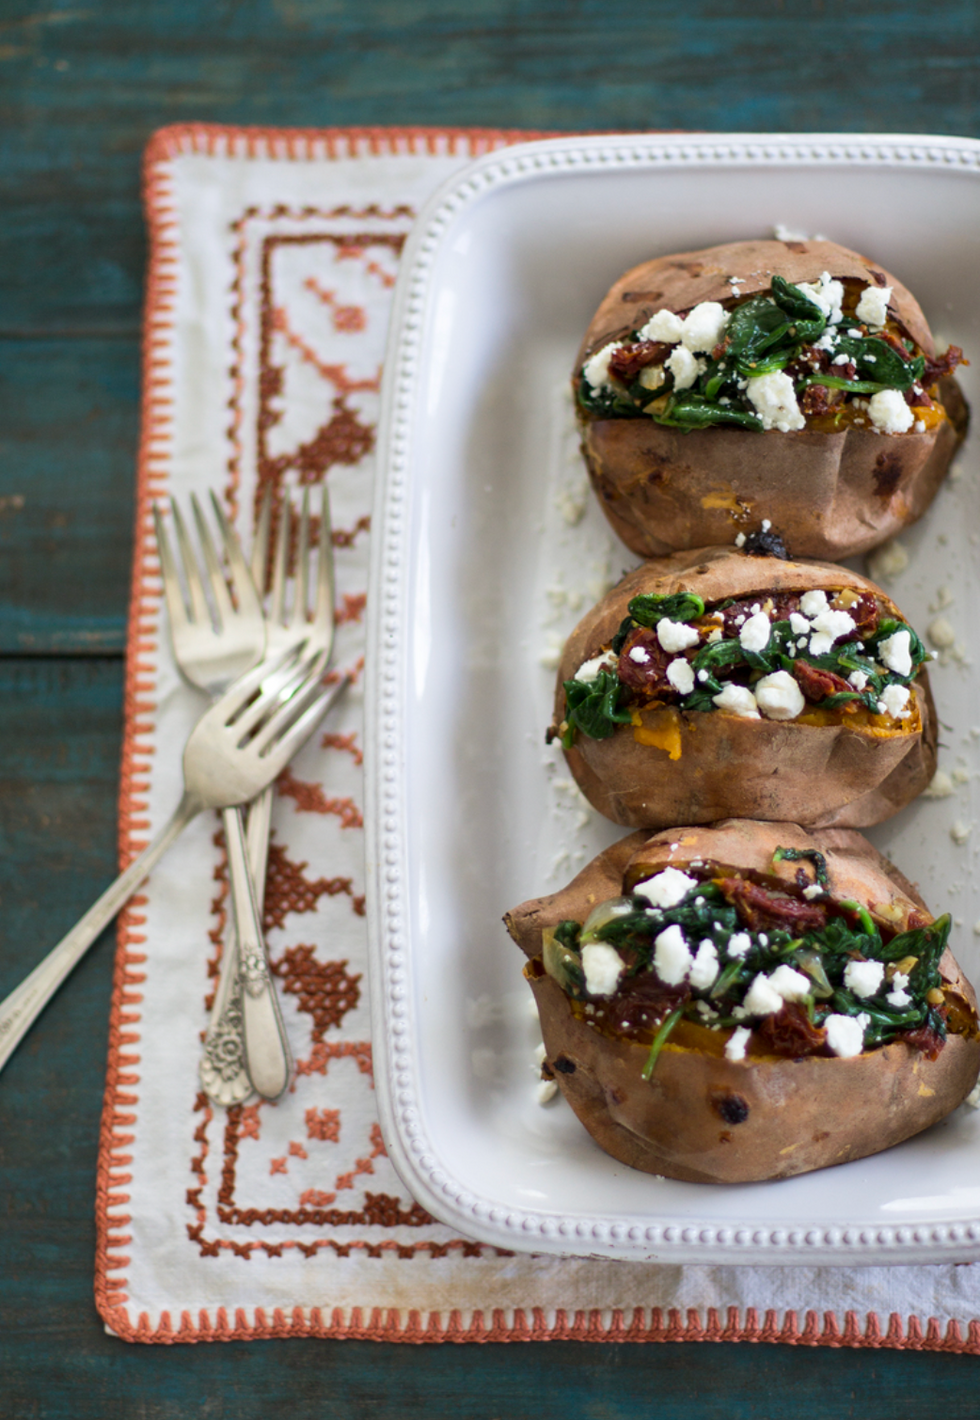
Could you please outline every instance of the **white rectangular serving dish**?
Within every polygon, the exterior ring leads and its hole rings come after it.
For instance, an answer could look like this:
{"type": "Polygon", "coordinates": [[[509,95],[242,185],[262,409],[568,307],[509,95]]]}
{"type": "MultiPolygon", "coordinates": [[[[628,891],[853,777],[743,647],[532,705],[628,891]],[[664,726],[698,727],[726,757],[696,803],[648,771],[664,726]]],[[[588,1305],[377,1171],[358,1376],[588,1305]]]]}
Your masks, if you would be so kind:
{"type": "MultiPolygon", "coordinates": [[[[396,1169],[424,1208],[463,1233],[504,1248],[680,1262],[831,1263],[941,1261],[980,1258],[980,1112],[962,1108],[934,1129],[883,1155],[777,1183],[742,1186],[689,1185],[632,1171],[600,1152],[563,1103],[536,1103],[536,1026],[518,952],[500,923],[507,907],[554,890],[619,833],[576,798],[557,748],[546,749],[556,647],[605,586],[637,561],[609,531],[585,483],[567,384],[581,335],[607,287],[627,268],[652,256],[772,233],[777,223],[870,253],[916,293],[937,335],[961,345],[974,360],[961,381],[976,410],[980,364],[980,143],[958,138],[712,135],[688,138],[629,135],[542,141],[484,156],[438,193],[423,212],[404,251],[385,372],[370,604],[368,766],[371,981],[377,1087],[384,1134],[396,1169]]],[[[941,762],[952,791],[947,798],[922,799],[870,835],[920,887],[934,910],[954,913],[954,950],[971,979],[980,981],[977,776],[980,686],[970,652],[980,583],[980,504],[974,435],[928,515],[901,538],[911,561],[887,588],[920,631],[941,613],[955,630],[958,643],[931,672],[943,728],[941,762]]]]}

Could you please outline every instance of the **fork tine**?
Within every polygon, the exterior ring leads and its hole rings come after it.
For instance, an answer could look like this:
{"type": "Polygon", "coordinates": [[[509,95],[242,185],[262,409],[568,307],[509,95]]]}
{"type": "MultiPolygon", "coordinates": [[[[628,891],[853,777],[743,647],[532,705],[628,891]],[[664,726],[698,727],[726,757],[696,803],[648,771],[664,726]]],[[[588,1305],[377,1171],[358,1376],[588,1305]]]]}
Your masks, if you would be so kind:
{"type": "Polygon", "coordinates": [[[259,618],[263,615],[257,590],[243,553],[237,535],[231,526],[213,489],[210,494],[214,513],[221,533],[223,547],[238,611],[259,618]]]}
{"type": "Polygon", "coordinates": [[[300,659],[301,649],[296,649],[278,666],[271,670],[262,681],[260,695],[253,701],[243,706],[231,723],[241,734],[240,742],[244,742],[252,731],[285,704],[301,693],[314,676],[320,674],[316,658],[300,659]]]}
{"type": "Polygon", "coordinates": [[[284,493],[280,506],[280,516],[276,540],[269,617],[270,621],[278,625],[284,622],[285,587],[287,571],[289,539],[291,528],[291,504],[288,495],[284,493]]]}
{"type": "Polygon", "coordinates": [[[187,611],[180,583],[178,568],[158,505],[154,502],[152,508],[156,540],[171,628],[176,633],[188,623],[187,611]]]}
{"type": "MultiPolygon", "coordinates": [[[[256,740],[260,756],[284,766],[305,743],[322,717],[348,686],[350,679],[346,673],[337,683],[320,692],[309,706],[285,728],[280,727],[286,723],[286,711],[294,711],[298,708],[300,697],[281,709],[256,740]]],[[[310,688],[319,690],[319,682],[313,682],[310,688]]],[[[304,692],[302,698],[308,701],[308,693],[304,692]]]]}
{"type": "Polygon", "coordinates": [[[294,600],[290,624],[293,631],[307,625],[308,575],[309,549],[309,488],[305,487],[303,493],[297,552],[294,600]]]}
{"type": "Polygon", "coordinates": [[[176,501],[172,499],[171,506],[190,604],[190,620],[196,623],[211,623],[211,614],[203,588],[197,556],[188,533],[187,528],[176,501]]]}
{"type": "Polygon", "coordinates": [[[221,629],[228,621],[233,614],[233,608],[214,541],[196,495],[192,494],[191,499],[192,510],[204,559],[208,579],[214,600],[217,619],[217,629],[221,629]]]}
{"type": "Polygon", "coordinates": [[[334,632],[335,593],[331,511],[327,483],[321,484],[321,510],[319,536],[319,550],[317,566],[316,600],[314,614],[316,622],[326,628],[325,654],[328,660],[331,654],[334,632]]]}
{"type": "Polygon", "coordinates": [[[263,496],[252,549],[251,570],[253,581],[260,598],[264,596],[268,571],[269,557],[269,542],[272,508],[272,487],[268,484],[263,496]]]}

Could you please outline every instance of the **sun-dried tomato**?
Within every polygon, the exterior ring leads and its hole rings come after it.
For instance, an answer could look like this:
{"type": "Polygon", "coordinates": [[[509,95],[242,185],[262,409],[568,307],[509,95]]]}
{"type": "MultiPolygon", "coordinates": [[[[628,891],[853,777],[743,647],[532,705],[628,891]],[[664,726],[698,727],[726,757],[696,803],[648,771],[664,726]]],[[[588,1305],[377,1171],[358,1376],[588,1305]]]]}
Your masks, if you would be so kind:
{"type": "Polygon", "coordinates": [[[691,988],[685,984],[674,986],[665,985],[653,970],[644,970],[625,980],[620,989],[602,1011],[607,1023],[618,1032],[625,1035],[641,1035],[654,1033],[670,1013],[687,1002],[691,996],[691,988]]]}
{"type": "Polygon", "coordinates": [[[610,358],[609,367],[611,373],[625,383],[630,384],[635,380],[641,370],[650,366],[663,363],[670,350],[670,346],[664,343],[644,340],[629,346],[623,346],[616,350],[610,358]]]}
{"type": "Polygon", "coordinates": [[[631,631],[622,647],[617,668],[617,672],[620,682],[637,695],[649,698],[675,697],[677,693],[667,680],[667,667],[676,655],[665,651],[660,644],[655,628],[639,627],[631,631]]]}
{"type": "Polygon", "coordinates": [[[723,611],[725,637],[737,638],[743,624],[753,614],[753,607],[763,608],[767,602],[773,603],[769,613],[771,621],[787,620],[792,612],[799,610],[800,595],[792,593],[779,593],[775,594],[761,593],[753,597],[735,601],[723,611]]]}
{"type": "Polygon", "coordinates": [[[922,382],[924,386],[933,384],[943,377],[952,373],[960,364],[964,363],[962,347],[951,345],[944,354],[933,357],[926,357],[926,363],[922,382]]]}
{"type": "Polygon", "coordinates": [[[864,640],[872,636],[877,629],[880,619],[880,609],[876,598],[872,592],[862,592],[856,601],[846,608],[855,623],[855,630],[842,640],[848,641],[864,640]]]}
{"type": "Polygon", "coordinates": [[[819,384],[808,385],[804,391],[800,405],[801,411],[804,416],[818,416],[828,413],[831,407],[830,402],[830,393],[827,387],[819,384]]]}
{"type": "Polygon", "coordinates": [[[805,660],[797,659],[793,666],[793,674],[803,693],[805,699],[811,703],[818,704],[828,697],[844,692],[853,692],[853,688],[845,679],[833,672],[815,667],[805,660]]]}
{"type": "Polygon", "coordinates": [[[766,1018],[756,1029],[773,1053],[794,1058],[815,1054],[824,1047],[826,1040],[826,1030],[811,1023],[805,1009],[799,1003],[786,1003],[780,1011],[766,1018]]]}
{"type": "Polygon", "coordinates": [[[905,1041],[910,1046],[922,1052],[929,1061],[937,1059],[945,1043],[945,1039],[931,1027],[926,1026],[912,1030],[901,1032],[898,1038],[905,1041]]]}
{"type": "Polygon", "coordinates": [[[762,886],[740,878],[719,879],[718,885],[728,901],[735,906],[742,922],[752,930],[783,929],[797,933],[803,930],[818,930],[826,925],[827,911],[822,905],[770,892],[762,886]]]}

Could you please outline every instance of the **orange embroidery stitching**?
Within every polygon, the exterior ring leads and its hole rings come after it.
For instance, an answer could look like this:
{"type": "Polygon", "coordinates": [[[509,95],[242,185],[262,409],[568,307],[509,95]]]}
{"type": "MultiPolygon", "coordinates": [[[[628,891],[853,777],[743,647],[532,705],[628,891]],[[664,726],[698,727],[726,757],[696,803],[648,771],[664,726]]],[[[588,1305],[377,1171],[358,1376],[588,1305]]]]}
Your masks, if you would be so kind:
{"type": "Polygon", "coordinates": [[[363,828],[363,817],[351,798],[331,798],[325,795],[320,784],[301,781],[295,778],[287,767],[277,779],[277,788],[280,794],[291,797],[295,800],[298,810],[323,814],[334,814],[340,817],[342,828],[363,828]]]}
{"type": "Polygon", "coordinates": [[[333,1109],[310,1107],[305,1112],[305,1120],[308,1138],[324,1141],[339,1142],[340,1134],[340,1110],[333,1109]]]}

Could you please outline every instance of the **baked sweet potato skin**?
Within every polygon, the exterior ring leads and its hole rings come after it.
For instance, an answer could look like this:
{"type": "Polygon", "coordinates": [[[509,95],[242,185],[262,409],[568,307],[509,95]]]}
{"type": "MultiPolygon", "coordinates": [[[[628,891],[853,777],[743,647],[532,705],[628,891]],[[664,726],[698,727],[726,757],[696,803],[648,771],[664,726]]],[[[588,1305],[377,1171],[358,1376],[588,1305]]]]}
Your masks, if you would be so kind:
{"type": "MultiPolygon", "coordinates": [[[[739,530],[752,531],[768,518],[795,555],[839,560],[871,549],[919,518],[932,501],[967,427],[968,411],[957,381],[949,376],[940,382],[939,395],[949,417],[931,430],[889,436],[861,426],[834,433],[809,430],[787,433],[715,428],[686,433],[643,419],[581,419],[583,450],[593,487],[614,530],[638,556],[657,556],[679,549],[730,543],[739,530]]],[[[629,271],[611,288],[589,326],[575,365],[575,384],[584,359],[611,340],[624,337],[664,306],[682,314],[701,301],[724,301],[731,297],[730,276],[738,276],[743,297],[767,290],[777,272],[792,283],[817,280],[825,270],[835,277],[892,286],[890,308],[926,355],[934,355],[934,341],[918,302],[901,282],[865,257],[830,242],[747,241],[652,260],[629,271]]]]}
{"type": "Polygon", "coordinates": [[[768,1055],[753,1047],[744,1061],[729,1061],[723,1055],[720,1033],[689,1025],[683,1044],[666,1043],[649,1083],[641,1078],[648,1047],[600,1033],[578,1014],[558,984],[544,973],[540,960],[543,930],[568,917],[582,921],[592,906],[668,865],[685,868],[695,859],[751,870],[792,883],[802,864],[771,861],[776,846],[815,849],[825,856],[834,897],[854,897],[903,931],[912,913],[928,917],[918,893],[859,833],[840,829],[809,834],[795,824],[726,822],[707,827],[687,826],[649,837],[637,832],[604,852],[561,892],[522,904],[504,917],[509,933],[531,960],[525,970],[538,1004],[547,1060],[568,1102],[596,1142],[616,1159],[640,1170],[692,1182],[737,1183],[783,1178],[879,1152],[929,1127],[959,1105],[975,1084],[980,1063],[975,994],[948,949],[939,964],[948,992],[972,1027],[963,1034],[950,1034],[935,1061],[900,1040],[850,1059],[812,1056],[795,1060],[768,1055]]]}
{"type": "MultiPolygon", "coordinates": [[[[681,756],[671,761],[666,750],[636,742],[632,725],[620,726],[609,739],[594,740],[580,734],[565,755],[571,772],[590,803],[609,819],[626,827],[664,828],[672,823],[707,823],[729,817],[798,822],[811,826],[866,827],[890,817],[925,789],[935,773],[938,723],[926,673],[921,670],[914,689],[921,721],[920,732],[876,736],[841,725],[813,726],[788,721],[748,720],[723,712],[684,712],[672,707],[646,714],[646,723],[677,727],[681,756]]],[[[730,548],[699,549],[645,562],[606,595],[580,622],[566,644],[557,676],[554,724],[562,724],[565,702],[563,683],[611,641],[627,611],[630,599],[641,593],[671,594],[683,590],[696,592],[706,604],[753,593],[814,589],[870,591],[894,609],[888,597],[868,579],[834,564],[747,556],[730,548]]]]}

